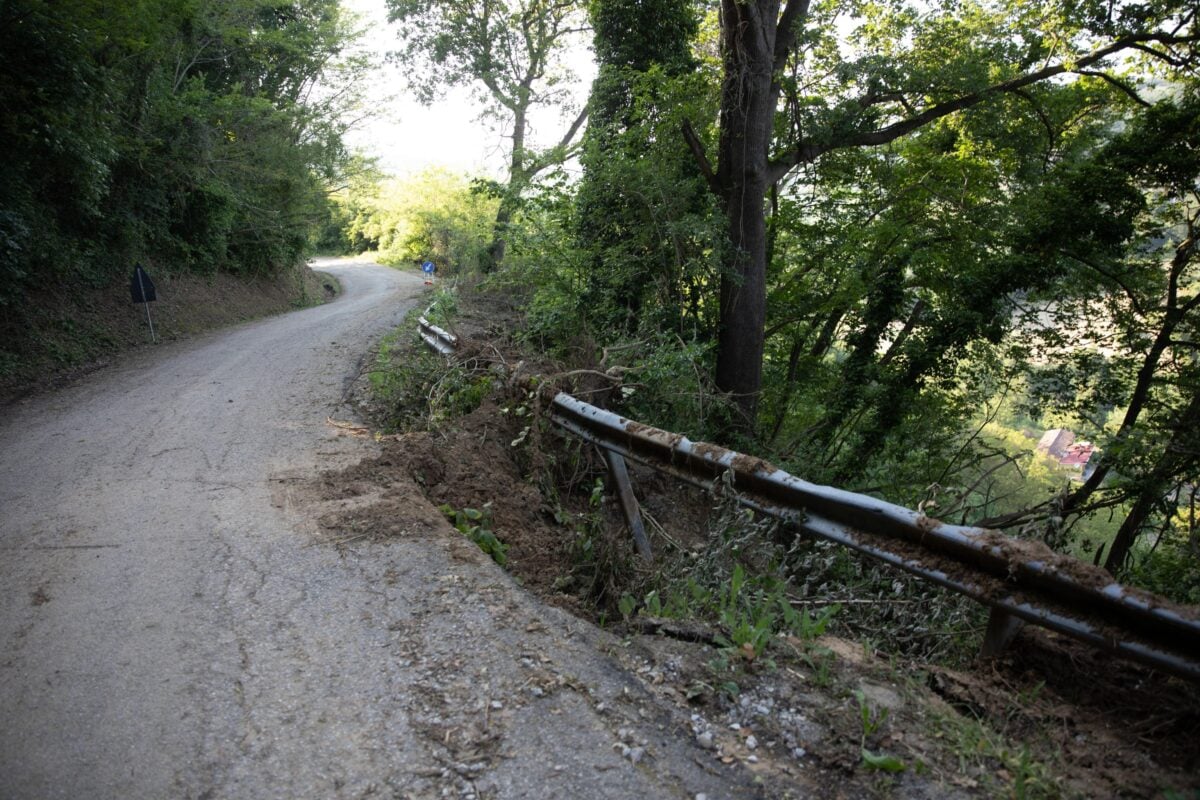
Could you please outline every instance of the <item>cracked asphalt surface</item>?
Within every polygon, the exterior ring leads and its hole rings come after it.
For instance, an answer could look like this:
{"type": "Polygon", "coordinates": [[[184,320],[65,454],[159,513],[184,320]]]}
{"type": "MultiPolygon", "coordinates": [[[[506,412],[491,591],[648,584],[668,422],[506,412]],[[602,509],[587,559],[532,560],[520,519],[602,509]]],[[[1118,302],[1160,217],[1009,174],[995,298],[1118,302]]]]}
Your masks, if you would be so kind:
{"type": "Polygon", "coordinates": [[[675,710],[658,703],[605,651],[616,641],[557,610],[544,608],[446,526],[433,508],[414,516],[409,537],[335,547],[319,539],[313,518],[322,509],[303,489],[321,468],[350,462],[373,445],[329,427],[366,351],[418,301],[421,279],[376,265],[319,264],[344,282],[345,294],[333,303],[142,351],[63,390],[8,408],[0,434],[0,798],[437,797],[724,797],[757,795],[750,774],[706,764],[675,710]]]}

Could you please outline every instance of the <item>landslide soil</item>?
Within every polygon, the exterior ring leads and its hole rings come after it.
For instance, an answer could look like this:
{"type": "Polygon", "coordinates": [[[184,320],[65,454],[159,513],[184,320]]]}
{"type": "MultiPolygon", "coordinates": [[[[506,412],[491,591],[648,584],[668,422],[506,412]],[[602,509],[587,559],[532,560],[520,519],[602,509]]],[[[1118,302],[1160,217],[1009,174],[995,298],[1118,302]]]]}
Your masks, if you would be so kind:
{"type": "MultiPolygon", "coordinates": [[[[519,348],[510,334],[521,325],[519,312],[507,298],[466,293],[459,300],[461,313],[450,326],[461,339],[459,360],[509,376],[473,412],[430,429],[385,434],[381,408],[362,390],[357,405],[374,424],[345,425],[345,434],[378,440],[382,451],[349,468],[324,473],[316,490],[327,508],[319,523],[333,546],[403,536],[413,518],[443,525],[438,507],[489,509],[491,530],[507,545],[507,570],[534,597],[577,615],[646,693],[641,713],[674,719],[673,735],[700,748],[699,763],[716,772],[739,765],[754,772],[767,796],[892,797],[1014,796],[1047,797],[1191,797],[1200,786],[1200,692],[1196,686],[1108,657],[1047,632],[1025,629],[1003,658],[951,666],[923,663],[831,635],[812,643],[782,638],[772,647],[770,663],[739,662],[735,691],[722,691],[712,665],[730,656],[713,643],[718,630],[710,626],[640,618],[599,631],[590,625],[614,619],[621,580],[652,569],[636,564],[611,496],[595,511],[587,501],[600,467],[588,452],[536,419],[538,401],[522,388],[529,374],[549,375],[551,384],[572,371],[519,348]],[[604,582],[580,573],[577,548],[583,523],[598,513],[613,570],[604,582]],[[862,749],[896,756],[906,768],[898,773],[867,769],[862,749]],[[511,411],[523,402],[534,415],[533,421],[511,411]],[[863,708],[879,728],[864,731],[863,708]]],[[[649,520],[656,554],[704,547],[714,499],[639,468],[633,470],[635,490],[649,520]]],[[[629,729],[619,728],[613,746],[627,753],[640,745],[629,729]]],[[[393,360],[422,357],[414,342],[393,353],[393,360]]],[[[465,560],[472,548],[460,536],[454,550],[465,560]]],[[[602,380],[585,388],[595,397],[608,385],[602,380]]]]}

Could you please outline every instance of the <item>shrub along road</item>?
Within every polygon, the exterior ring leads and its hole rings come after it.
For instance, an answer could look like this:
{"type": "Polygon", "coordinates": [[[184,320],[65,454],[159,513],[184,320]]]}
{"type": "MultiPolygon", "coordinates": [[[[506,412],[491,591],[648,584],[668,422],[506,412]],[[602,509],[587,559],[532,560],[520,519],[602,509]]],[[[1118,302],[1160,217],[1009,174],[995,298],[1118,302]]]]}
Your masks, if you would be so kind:
{"type": "Polygon", "coordinates": [[[331,503],[344,513],[347,500],[318,496],[317,471],[359,458],[374,445],[330,424],[369,344],[399,322],[421,293],[420,279],[376,265],[321,264],[343,282],[345,294],[335,302],[136,354],[63,390],[11,408],[0,429],[0,788],[3,798],[315,797],[452,796],[739,796],[759,793],[743,769],[705,767],[669,710],[653,708],[637,682],[596,649],[610,639],[563,613],[542,607],[455,533],[411,486],[390,486],[403,536],[332,546],[314,520],[331,503]]]}

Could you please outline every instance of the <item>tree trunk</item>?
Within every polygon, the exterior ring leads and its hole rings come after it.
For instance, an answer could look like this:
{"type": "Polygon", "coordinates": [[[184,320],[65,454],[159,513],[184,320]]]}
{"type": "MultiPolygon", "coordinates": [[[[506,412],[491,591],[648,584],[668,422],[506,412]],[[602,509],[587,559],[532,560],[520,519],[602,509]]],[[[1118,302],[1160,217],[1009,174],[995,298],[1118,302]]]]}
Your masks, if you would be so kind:
{"type": "Polygon", "coordinates": [[[729,215],[730,229],[729,233],[734,252],[730,268],[722,276],[720,284],[720,316],[715,381],[719,389],[730,394],[742,412],[746,428],[753,428],[761,384],[765,318],[765,223],[761,207],[751,207],[761,203],[766,184],[751,179],[731,192],[729,215]]]}
{"type": "Polygon", "coordinates": [[[1196,393],[1173,421],[1170,438],[1150,473],[1143,481],[1133,505],[1118,531],[1110,548],[1105,563],[1105,568],[1113,573],[1123,567],[1136,540],[1149,518],[1163,501],[1170,487],[1186,469],[1189,462],[1194,463],[1197,456],[1197,432],[1200,427],[1200,393],[1196,393]]]}
{"type": "Polygon", "coordinates": [[[528,178],[526,174],[525,142],[527,123],[526,111],[528,101],[514,109],[513,131],[512,135],[513,147],[510,161],[508,185],[502,198],[493,227],[493,235],[486,262],[482,265],[484,273],[490,273],[499,267],[505,256],[509,226],[528,178]]]}
{"type": "Polygon", "coordinates": [[[742,413],[744,428],[753,428],[761,386],[765,328],[767,232],[764,203],[770,184],[767,168],[778,90],[773,84],[776,32],[780,8],[778,0],[722,0],[722,50],[724,69],[720,119],[720,138],[716,179],[727,222],[731,251],[720,284],[720,313],[715,381],[719,389],[731,395],[742,413]]]}
{"type": "Polygon", "coordinates": [[[512,218],[515,203],[506,195],[502,200],[493,227],[493,238],[488,250],[487,258],[483,266],[484,273],[489,273],[495,270],[502,262],[505,254],[507,243],[507,231],[512,218]]]}

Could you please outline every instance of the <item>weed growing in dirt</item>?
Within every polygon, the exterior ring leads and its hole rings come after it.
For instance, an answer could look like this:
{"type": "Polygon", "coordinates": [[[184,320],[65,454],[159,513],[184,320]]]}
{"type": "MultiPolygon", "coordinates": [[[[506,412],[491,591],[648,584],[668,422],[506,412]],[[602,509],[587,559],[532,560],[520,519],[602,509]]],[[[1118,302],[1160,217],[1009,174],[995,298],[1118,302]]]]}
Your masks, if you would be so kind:
{"type": "Polygon", "coordinates": [[[810,645],[801,655],[801,660],[811,669],[810,680],[813,686],[820,688],[825,688],[831,686],[833,680],[832,667],[835,657],[832,651],[828,648],[810,645]]]}
{"type": "Polygon", "coordinates": [[[969,714],[933,714],[931,724],[933,735],[947,744],[959,761],[958,776],[978,776],[979,782],[996,792],[1003,792],[1021,800],[1036,800],[1059,797],[1063,793],[1053,776],[1054,772],[1050,765],[1034,760],[1027,745],[1015,746],[1001,733],[992,728],[988,723],[969,714]]]}
{"type": "MultiPolygon", "coordinates": [[[[775,666],[768,652],[781,637],[788,637],[793,650],[807,654],[813,640],[822,635],[840,608],[833,603],[814,615],[807,607],[795,608],[784,570],[781,550],[775,543],[780,523],[740,508],[728,497],[723,499],[708,535],[708,544],[702,551],[678,553],[657,573],[648,578],[641,602],[631,593],[623,595],[619,608],[626,619],[636,614],[653,617],[708,620],[720,630],[713,639],[722,650],[712,664],[719,685],[722,677],[758,665],[775,666]]],[[[820,660],[828,676],[827,653],[811,655],[820,660]]]]}
{"type": "Polygon", "coordinates": [[[553,516],[558,524],[570,531],[568,549],[571,571],[556,582],[556,588],[572,591],[590,601],[604,613],[616,605],[619,610],[627,600],[623,595],[618,602],[619,587],[626,585],[632,572],[627,555],[610,540],[612,533],[606,526],[602,506],[606,491],[605,479],[597,476],[591,483],[585,511],[573,512],[565,507],[556,489],[544,485],[543,495],[555,498],[553,516]]]}
{"type": "Polygon", "coordinates": [[[868,748],[868,742],[886,723],[889,713],[887,708],[873,709],[862,690],[855,690],[853,693],[858,705],[861,728],[860,748],[863,766],[869,769],[887,772],[900,772],[907,769],[907,765],[900,759],[885,753],[873,753],[868,748]]]}
{"type": "Polygon", "coordinates": [[[448,324],[458,313],[458,293],[456,287],[451,284],[437,287],[432,293],[431,302],[423,315],[432,323],[441,326],[448,324]]]}
{"type": "Polygon", "coordinates": [[[457,530],[470,539],[495,561],[499,566],[505,566],[507,562],[507,546],[499,540],[492,529],[492,525],[490,504],[485,504],[482,509],[465,508],[455,509],[443,503],[439,509],[457,530]]]}

